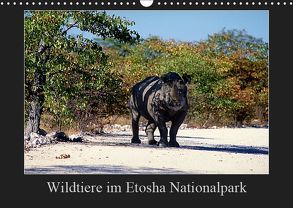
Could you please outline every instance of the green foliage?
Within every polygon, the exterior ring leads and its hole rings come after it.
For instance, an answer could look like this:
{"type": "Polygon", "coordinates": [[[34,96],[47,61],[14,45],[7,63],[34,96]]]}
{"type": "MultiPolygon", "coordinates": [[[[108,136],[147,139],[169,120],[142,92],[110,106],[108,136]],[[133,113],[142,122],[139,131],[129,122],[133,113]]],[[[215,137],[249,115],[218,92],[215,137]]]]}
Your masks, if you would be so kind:
{"type": "MultiPolygon", "coordinates": [[[[90,32],[98,37],[105,38],[110,37],[122,42],[128,42],[133,43],[139,40],[139,35],[134,31],[127,29],[134,23],[114,16],[110,17],[105,12],[87,11],[30,11],[25,13],[25,98],[27,109],[29,110],[29,103],[39,98],[44,101],[41,104],[44,110],[54,115],[58,121],[59,125],[69,123],[75,118],[77,112],[82,112],[91,107],[96,103],[93,99],[97,99],[99,104],[104,107],[109,108],[117,101],[115,98],[120,96],[119,86],[120,80],[114,77],[108,70],[108,57],[104,52],[102,48],[97,42],[85,38],[81,35],[74,37],[68,35],[68,31],[75,27],[83,31],[90,32]],[[101,100],[102,97],[96,95],[111,94],[111,98],[101,100]]],[[[95,109],[110,110],[98,107],[95,109]]]]}
{"type": "Polygon", "coordinates": [[[260,92],[267,92],[268,86],[268,44],[247,34],[245,31],[236,31],[238,30],[227,31],[223,30],[221,33],[209,37],[207,41],[201,43],[204,47],[205,54],[212,58],[219,57],[232,65],[224,70],[222,68],[219,72],[222,78],[220,83],[215,90],[217,101],[215,104],[221,108],[218,109],[227,115],[234,116],[235,120],[241,124],[245,119],[248,120],[254,117],[255,108],[268,106],[268,99],[260,99],[260,92]]]}
{"type": "Polygon", "coordinates": [[[151,37],[142,41],[136,32],[127,28],[135,23],[113,16],[108,16],[105,12],[89,11],[27,11],[25,15],[25,103],[26,109],[30,111],[30,102],[37,100],[41,103],[44,111],[53,115],[60,128],[63,124],[79,123],[81,128],[96,119],[100,115],[123,115],[128,114],[128,102],[131,88],[134,84],[148,76],[161,75],[170,71],[189,74],[192,78],[188,93],[190,107],[188,121],[194,121],[200,126],[241,124],[257,118],[267,123],[268,114],[268,44],[248,34],[244,31],[234,30],[224,30],[209,36],[207,40],[195,43],[177,42],[172,40],[166,41],[162,40],[158,37],[151,37]],[[94,34],[96,38],[89,40],[80,35],[76,37],[70,36],[67,32],[73,28],[77,28],[82,31],[94,34]]]}
{"type": "MultiPolygon", "coordinates": [[[[192,82],[189,87],[189,99],[190,105],[189,116],[190,120],[196,120],[202,125],[209,123],[212,125],[216,123],[226,125],[242,124],[245,120],[248,122],[255,117],[255,109],[260,107],[267,110],[268,102],[268,45],[261,40],[259,40],[249,35],[244,31],[233,30],[229,31],[224,30],[219,33],[210,36],[207,40],[196,43],[189,43],[172,41],[165,41],[161,40],[157,37],[151,37],[140,44],[136,45],[123,45],[117,49],[109,47],[110,58],[113,63],[111,69],[118,76],[123,77],[124,84],[123,85],[124,90],[129,93],[129,89],[138,81],[148,76],[155,75],[160,75],[170,71],[174,71],[180,74],[186,73],[192,76],[192,82]],[[127,55],[121,56],[119,52],[123,48],[127,55]]],[[[267,115],[261,119],[267,122],[267,115]]]]}

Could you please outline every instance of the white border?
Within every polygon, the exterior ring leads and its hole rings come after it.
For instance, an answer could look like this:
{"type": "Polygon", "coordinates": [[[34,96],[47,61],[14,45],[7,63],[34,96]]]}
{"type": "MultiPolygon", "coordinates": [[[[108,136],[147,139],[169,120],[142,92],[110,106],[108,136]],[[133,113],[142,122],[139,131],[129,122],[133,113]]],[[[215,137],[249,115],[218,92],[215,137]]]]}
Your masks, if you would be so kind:
{"type": "MultiPolygon", "coordinates": [[[[251,1],[253,2],[243,1],[237,2],[234,0],[225,2],[221,1],[196,1],[198,0],[192,1],[162,1],[158,0],[160,1],[153,3],[153,5],[164,6],[174,6],[178,5],[183,6],[230,6],[284,6],[293,6],[293,1],[267,1],[263,2],[259,1],[251,1]]],[[[121,0],[112,2],[108,1],[90,1],[86,2],[85,0],[84,0],[74,2],[72,1],[59,1],[55,2],[51,1],[34,1],[30,2],[26,1],[0,1],[0,6],[90,6],[94,5],[107,6],[115,6],[128,5],[126,6],[136,5],[136,2],[129,1],[123,2],[121,0]]]]}

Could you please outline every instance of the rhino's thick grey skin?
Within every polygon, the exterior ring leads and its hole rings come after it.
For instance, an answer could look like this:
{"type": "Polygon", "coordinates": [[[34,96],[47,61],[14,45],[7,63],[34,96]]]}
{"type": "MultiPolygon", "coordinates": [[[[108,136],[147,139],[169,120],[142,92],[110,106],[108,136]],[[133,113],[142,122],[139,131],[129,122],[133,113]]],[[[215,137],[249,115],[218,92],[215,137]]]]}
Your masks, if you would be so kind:
{"type": "Polygon", "coordinates": [[[161,146],[179,147],[176,137],[178,129],[184,120],[188,110],[187,93],[187,88],[186,84],[190,82],[190,76],[184,74],[182,78],[176,73],[170,72],[161,77],[155,76],[149,77],[134,85],[132,89],[132,93],[129,104],[132,117],[132,126],[133,136],[131,142],[134,143],[141,143],[138,132],[139,132],[139,120],[141,116],[145,117],[148,121],[146,128],[146,132],[149,144],[153,145],[157,144],[161,146]],[[158,143],[154,138],[154,132],[157,126],[160,132],[160,140],[158,143]],[[170,141],[167,140],[168,131],[166,125],[168,121],[172,122],[170,130],[170,141]]]}

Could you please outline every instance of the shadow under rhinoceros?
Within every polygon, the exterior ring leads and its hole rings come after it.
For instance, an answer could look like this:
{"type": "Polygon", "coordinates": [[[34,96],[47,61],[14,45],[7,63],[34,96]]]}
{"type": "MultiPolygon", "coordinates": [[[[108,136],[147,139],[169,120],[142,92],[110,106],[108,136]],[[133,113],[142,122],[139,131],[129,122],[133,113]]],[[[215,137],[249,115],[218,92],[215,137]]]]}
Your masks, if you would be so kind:
{"type": "MultiPolygon", "coordinates": [[[[101,134],[101,136],[106,137],[115,137],[120,138],[118,137],[122,138],[120,137],[125,138],[123,137],[131,138],[132,136],[132,134],[127,134],[111,133],[105,133],[101,134]]],[[[177,136],[178,139],[182,138],[191,139],[201,139],[210,140],[215,138],[201,137],[185,136],[177,136]]],[[[147,136],[145,135],[139,135],[140,138],[147,138],[147,136]]],[[[154,136],[156,140],[159,140],[159,136],[155,136],[157,135],[154,136]]]]}
{"type": "Polygon", "coordinates": [[[235,145],[218,145],[210,146],[212,145],[204,146],[194,146],[182,145],[181,148],[188,149],[196,150],[209,151],[216,151],[232,153],[252,154],[267,154],[269,153],[269,149],[266,147],[247,146],[235,145]]]}
{"type": "MultiPolygon", "coordinates": [[[[214,138],[203,137],[181,136],[177,136],[180,146],[181,149],[197,150],[206,151],[211,151],[226,152],[231,153],[254,154],[268,154],[269,152],[269,148],[267,147],[256,146],[234,145],[227,145],[196,143],[194,145],[190,145],[191,141],[204,140],[213,140],[214,138]],[[188,141],[184,141],[180,142],[180,139],[191,139],[188,141]]],[[[145,141],[148,138],[144,135],[140,135],[141,140],[142,138],[143,143],[141,144],[131,144],[129,141],[132,135],[130,134],[109,133],[101,135],[106,138],[109,137],[113,138],[117,138],[117,141],[107,142],[101,145],[116,146],[142,147],[151,148],[162,148],[160,147],[148,145],[145,141]],[[119,141],[122,137],[124,141],[119,141]]],[[[154,136],[157,141],[159,140],[159,136],[154,136]]]]}

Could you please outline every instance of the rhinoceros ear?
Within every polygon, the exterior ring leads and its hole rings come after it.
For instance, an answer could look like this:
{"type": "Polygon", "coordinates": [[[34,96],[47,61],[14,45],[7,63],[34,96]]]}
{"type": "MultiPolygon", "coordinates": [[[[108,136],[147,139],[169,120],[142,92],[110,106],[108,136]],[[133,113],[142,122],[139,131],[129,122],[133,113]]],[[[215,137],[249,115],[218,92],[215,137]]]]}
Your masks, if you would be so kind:
{"type": "Polygon", "coordinates": [[[170,82],[170,76],[169,78],[168,74],[165,74],[161,76],[161,79],[164,80],[162,81],[166,83],[170,82]]]}
{"type": "Polygon", "coordinates": [[[191,82],[191,76],[186,74],[182,74],[184,75],[182,77],[186,85],[187,83],[190,84],[191,82]]]}

